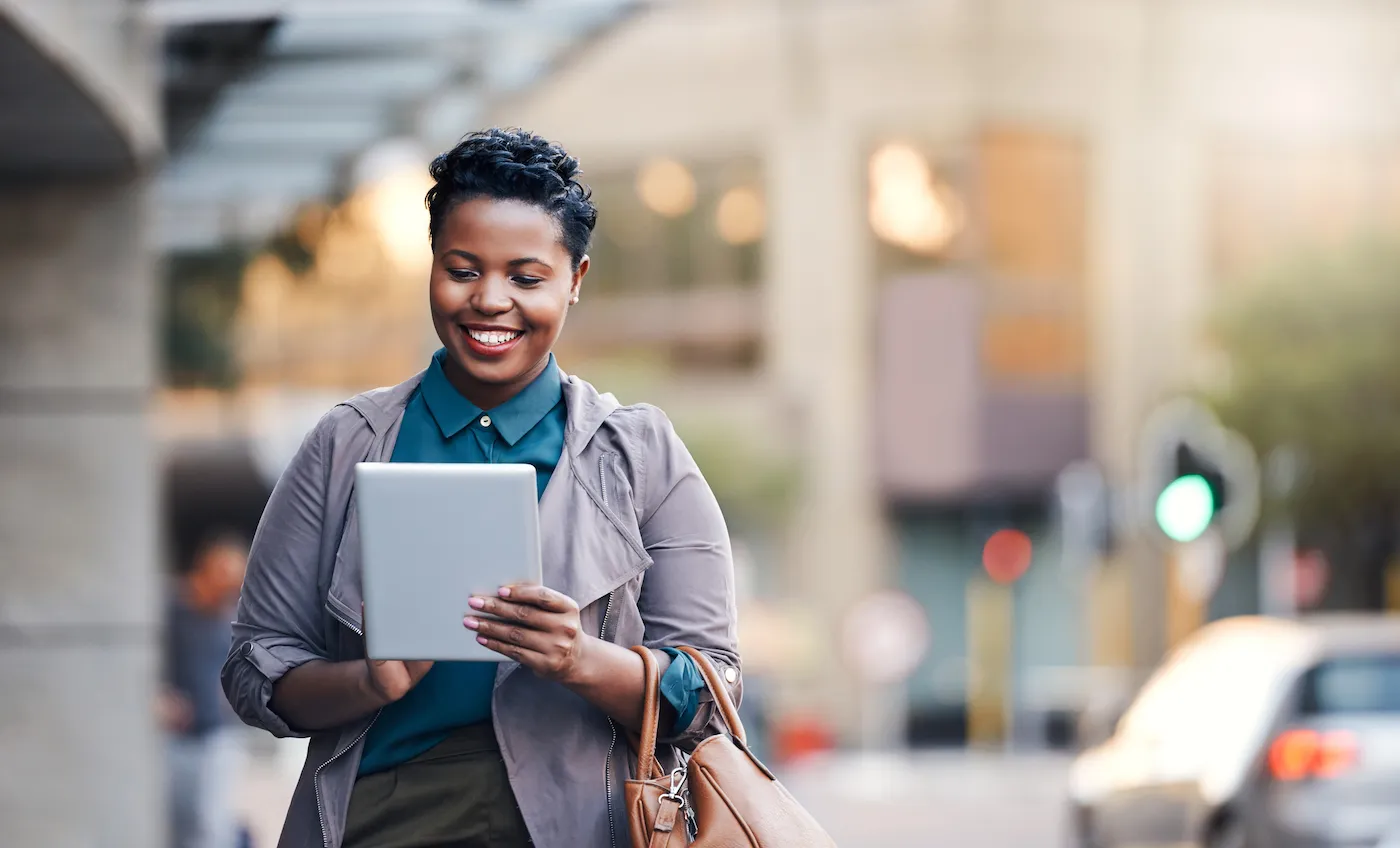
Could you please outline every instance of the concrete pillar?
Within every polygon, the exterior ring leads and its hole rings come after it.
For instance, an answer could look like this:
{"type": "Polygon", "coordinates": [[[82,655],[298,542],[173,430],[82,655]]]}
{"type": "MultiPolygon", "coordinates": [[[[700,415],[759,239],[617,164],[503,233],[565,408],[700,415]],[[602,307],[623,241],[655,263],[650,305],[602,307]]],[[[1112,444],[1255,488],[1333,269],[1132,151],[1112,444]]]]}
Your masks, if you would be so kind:
{"type": "Polygon", "coordinates": [[[148,433],[147,406],[154,378],[153,261],[145,248],[143,193],[139,181],[123,179],[50,185],[0,185],[0,473],[0,821],[5,845],[61,847],[164,845],[161,745],[153,712],[158,632],[155,462],[148,433]]]}
{"type": "Polygon", "coordinates": [[[766,366],[783,402],[791,409],[798,441],[802,480],[789,537],[786,583],[791,594],[807,603],[807,619],[815,622],[817,668],[812,669],[799,696],[804,706],[834,718],[843,736],[853,739],[861,725],[859,694],[841,650],[842,619],[859,597],[884,583],[888,564],[886,529],[876,481],[872,432],[872,367],[877,299],[865,213],[865,154],[861,131],[822,108],[820,81],[810,63],[806,10],[796,2],[785,9],[790,65],[789,86],[765,154],[771,229],[766,247],[769,285],[765,288],[766,366]]]}
{"type": "MultiPolygon", "coordinates": [[[[1137,462],[1143,421],[1154,406],[1188,385],[1200,361],[1200,337],[1208,291],[1207,196],[1201,142],[1184,107],[1183,74],[1188,59],[1180,44],[1181,18],[1168,6],[1143,5],[1137,23],[1135,96],[1109,110],[1093,137],[1091,256],[1093,287],[1093,389],[1092,450],[1117,486],[1132,490],[1141,480],[1137,462]]],[[[1132,658],[1139,669],[1154,666],[1167,648],[1169,623],[1164,600],[1169,589],[1164,549],[1153,542],[1149,515],[1133,514],[1143,524],[1129,529],[1117,565],[1126,571],[1132,603],[1132,658]]]]}

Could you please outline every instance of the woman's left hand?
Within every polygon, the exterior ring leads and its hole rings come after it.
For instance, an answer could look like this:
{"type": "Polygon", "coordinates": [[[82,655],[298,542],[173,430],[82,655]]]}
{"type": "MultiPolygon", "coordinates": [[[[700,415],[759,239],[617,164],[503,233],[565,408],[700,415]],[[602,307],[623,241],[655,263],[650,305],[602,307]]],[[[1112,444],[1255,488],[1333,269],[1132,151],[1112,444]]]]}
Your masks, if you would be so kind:
{"type": "Polygon", "coordinates": [[[478,641],[486,647],[520,663],[544,679],[565,682],[577,671],[588,636],[582,632],[579,609],[576,601],[561,593],[540,585],[515,585],[501,588],[498,596],[473,596],[469,601],[471,608],[496,618],[467,615],[463,624],[478,633],[478,641]]]}

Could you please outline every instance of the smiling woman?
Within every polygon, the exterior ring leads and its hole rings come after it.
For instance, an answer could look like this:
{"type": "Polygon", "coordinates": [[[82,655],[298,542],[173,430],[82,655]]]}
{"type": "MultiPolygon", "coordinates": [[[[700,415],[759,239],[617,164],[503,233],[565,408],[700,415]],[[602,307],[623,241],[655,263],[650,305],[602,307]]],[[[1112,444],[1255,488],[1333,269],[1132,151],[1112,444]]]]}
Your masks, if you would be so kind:
{"type": "Polygon", "coordinates": [[[445,366],[449,380],[467,398],[483,408],[494,407],[538,377],[548,363],[549,353],[562,329],[569,304],[575,301],[589,261],[585,256],[576,266],[556,235],[559,225],[547,212],[524,202],[479,197],[462,201],[447,215],[435,239],[435,255],[430,287],[430,307],[437,334],[451,356],[445,366]]]}
{"type": "Polygon", "coordinates": [[[435,159],[430,170],[436,183],[427,196],[434,261],[430,287],[430,302],[434,326],[450,357],[445,369],[455,388],[486,409],[517,393],[543,372],[570,305],[575,304],[590,262],[585,253],[597,217],[587,189],[575,180],[579,163],[556,146],[527,134],[492,131],[471,139],[435,159]]]}
{"type": "Polygon", "coordinates": [[[558,146],[522,130],[491,130],[470,135],[431,164],[429,308],[442,346],[422,373],[395,387],[362,394],[331,410],[307,438],[270,498],[253,547],[223,682],[230,700],[245,720],[280,735],[310,735],[308,764],[286,821],[281,844],[385,848],[410,845],[614,847],[627,837],[618,731],[641,729],[644,682],[642,658],[626,646],[646,645],[661,665],[665,742],[687,749],[718,728],[720,719],[700,697],[705,682],[679,645],[695,646],[715,663],[737,702],[740,692],[732,566],[727,530],[713,494],[664,414],[649,405],[625,406],[558,368],[552,352],[590,266],[586,253],[596,217],[589,191],[577,181],[578,163],[558,146]],[[358,541],[350,480],[361,461],[523,463],[537,470],[544,586],[502,586],[495,595],[461,599],[464,631],[501,656],[501,664],[369,660],[365,657],[358,541]]]}

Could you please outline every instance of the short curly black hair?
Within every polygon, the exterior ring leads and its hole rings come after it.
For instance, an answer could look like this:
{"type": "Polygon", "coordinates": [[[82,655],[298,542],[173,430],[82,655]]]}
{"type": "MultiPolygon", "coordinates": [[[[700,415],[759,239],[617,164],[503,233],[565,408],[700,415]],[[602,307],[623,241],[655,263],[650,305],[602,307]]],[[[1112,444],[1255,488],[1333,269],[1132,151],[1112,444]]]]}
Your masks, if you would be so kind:
{"type": "Polygon", "coordinates": [[[468,134],[455,147],[433,159],[428,171],[435,182],[425,196],[430,218],[430,242],[434,247],[444,219],[459,203],[481,197],[525,202],[545,210],[558,221],[561,239],[576,271],[588,248],[597,217],[590,189],[576,180],[580,172],[579,162],[560,146],[535,134],[519,128],[493,128],[468,134]]]}

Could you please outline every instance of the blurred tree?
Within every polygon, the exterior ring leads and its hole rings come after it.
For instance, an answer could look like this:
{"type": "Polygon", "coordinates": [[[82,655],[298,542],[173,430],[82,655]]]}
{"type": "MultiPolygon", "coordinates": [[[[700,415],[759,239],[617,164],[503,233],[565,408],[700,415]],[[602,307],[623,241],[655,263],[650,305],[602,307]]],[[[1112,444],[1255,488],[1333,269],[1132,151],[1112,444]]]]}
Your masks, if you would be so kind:
{"type": "Polygon", "coordinates": [[[685,422],[679,422],[678,430],[716,496],[732,532],[738,534],[764,535],[780,526],[790,509],[797,490],[798,478],[795,463],[762,450],[751,438],[731,428],[699,425],[685,426],[685,422]]]}
{"type": "Polygon", "coordinates": [[[1277,447],[1291,447],[1302,457],[1306,474],[1287,504],[1276,505],[1295,517],[1303,544],[1317,543],[1330,554],[1334,577],[1328,607],[1374,607],[1383,599],[1384,569],[1396,548],[1400,501],[1400,245],[1372,240],[1338,252],[1301,256],[1246,280],[1224,299],[1212,325],[1212,334],[1227,359],[1226,379],[1212,400],[1223,422],[1248,437],[1262,456],[1277,447]]]}
{"type": "Polygon", "coordinates": [[[173,253],[165,259],[163,350],[167,384],[176,387],[198,387],[229,388],[237,382],[238,370],[231,335],[232,324],[241,299],[242,276],[252,252],[242,246],[225,246],[206,251],[173,253]]]}
{"type": "MultiPolygon", "coordinates": [[[[774,450],[767,434],[760,434],[724,415],[706,414],[698,408],[671,407],[667,409],[676,429],[713,490],[734,535],[764,536],[777,531],[788,516],[800,484],[799,468],[790,451],[774,450]]],[[[565,368],[615,395],[625,404],[668,398],[675,389],[667,387],[676,377],[669,364],[652,352],[638,350],[621,357],[598,357],[582,362],[576,370],[565,360],[565,368]]]]}
{"type": "Polygon", "coordinates": [[[263,244],[226,244],[205,250],[175,252],[165,258],[163,350],[167,384],[174,387],[232,388],[240,379],[233,337],[234,321],[242,300],[244,276],[251,261],[264,252],[278,258],[300,281],[314,265],[316,250],[333,208],[323,204],[310,204],[300,209],[290,225],[272,234],[263,244]]]}

